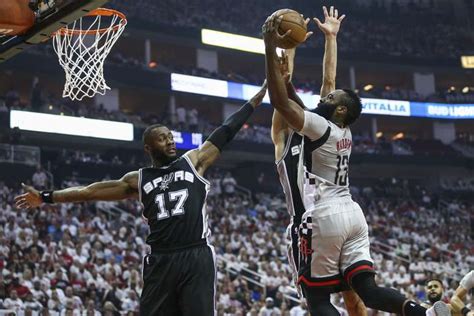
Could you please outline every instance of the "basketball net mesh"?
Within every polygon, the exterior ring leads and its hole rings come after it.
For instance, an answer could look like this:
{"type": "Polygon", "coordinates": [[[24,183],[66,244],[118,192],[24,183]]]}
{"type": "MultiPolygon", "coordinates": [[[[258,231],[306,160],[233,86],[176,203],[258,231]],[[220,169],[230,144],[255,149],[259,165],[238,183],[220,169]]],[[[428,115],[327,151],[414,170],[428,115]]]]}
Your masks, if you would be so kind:
{"type": "Polygon", "coordinates": [[[66,78],[63,93],[63,98],[68,97],[72,100],[80,101],[85,97],[94,97],[97,93],[104,95],[110,88],[106,83],[104,77],[104,62],[111,49],[124,30],[127,21],[116,15],[112,15],[106,18],[100,15],[95,16],[87,16],[88,20],[96,19],[86,27],[82,18],[65,27],[56,33],[53,38],[53,47],[59,58],[59,62],[65,72],[66,78]]]}

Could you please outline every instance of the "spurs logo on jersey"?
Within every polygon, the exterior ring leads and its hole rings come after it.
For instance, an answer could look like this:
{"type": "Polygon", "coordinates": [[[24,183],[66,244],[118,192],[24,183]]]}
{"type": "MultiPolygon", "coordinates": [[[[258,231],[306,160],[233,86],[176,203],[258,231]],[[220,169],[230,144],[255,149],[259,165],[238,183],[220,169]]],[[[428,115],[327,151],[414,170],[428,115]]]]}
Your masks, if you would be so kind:
{"type": "Polygon", "coordinates": [[[350,196],[348,176],[349,166],[349,162],[352,146],[352,136],[349,128],[342,128],[333,123],[328,120],[328,127],[325,134],[319,139],[315,140],[304,137],[302,146],[303,150],[299,163],[298,182],[305,208],[308,211],[313,209],[316,203],[324,199],[350,196]]]}
{"type": "Polygon", "coordinates": [[[209,187],[209,183],[197,173],[187,156],[183,156],[164,168],[142,168],[139,172],[140,199],[144,207],[143,215],[147,220],[150,227],[150,233],[147,239],[147,244],[155,244],[163,248],[176,248],[198,242],[208,237],[210,232],[208,227],[206,209],[206,200],[209,187]]]}

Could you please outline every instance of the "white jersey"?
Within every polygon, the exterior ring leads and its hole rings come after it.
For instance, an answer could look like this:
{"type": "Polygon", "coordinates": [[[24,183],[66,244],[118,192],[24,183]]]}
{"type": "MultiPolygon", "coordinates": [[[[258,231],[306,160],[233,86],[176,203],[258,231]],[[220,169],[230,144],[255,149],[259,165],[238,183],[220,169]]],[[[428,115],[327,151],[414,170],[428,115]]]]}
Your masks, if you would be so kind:
{"type": "Polygon", "coordinates": [[[465,289],[468,291],[470,291],[473,287],[474,289],[474,270],[472,270],[467,274],[466,274],[460,282],[460,285],[465,289]]]}
{"type": "Polygon", "coordinates": [[[305,208],[308,211],[313,210],[316,204],[324,200],[339,198],[350,197],[349,183],[348,178],[349,162],[352,145],[352,135],[350,129],[346,127],[342,128],[318,115],[314,113],[306,111],[304,126],[301,132],[305,135],[302,147],[303,152],[300,158],[298,177],[298,184],[302,195],[305,208]]]}

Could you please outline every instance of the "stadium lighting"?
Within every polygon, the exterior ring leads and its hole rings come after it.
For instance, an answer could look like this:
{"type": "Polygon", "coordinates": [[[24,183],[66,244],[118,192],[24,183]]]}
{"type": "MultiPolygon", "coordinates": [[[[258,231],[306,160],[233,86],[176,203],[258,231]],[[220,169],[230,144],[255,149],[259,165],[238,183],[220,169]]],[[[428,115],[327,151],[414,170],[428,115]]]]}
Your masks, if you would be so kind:
{"type": "Polygon", "coordinates": [[[470,91],[470,87],[467,86],[463,88],[462,91],[462,92],[466,94],[467,93],[470,91]]]}
{"type": "Polygon", "coordinates": [[[465,68],[469,69],[474,68],[474,56],[461,56],[461,63],[463,68],[465,68]]]}
{"type": "Polygon", "coordinates": [[[383,136],[383,132],[377,132],[376,134],[376,138],[381,138],[383,136]]]}
{"type": "MultiPolygon", "coordinates": [[[[230,33],[207,29],[201,29],[201,40],[203,44],[232,49],[253,53],[261,54],[265,54],[265,47],[264,43],[262,39],[241,35],[230,33]]],[[[280,54],[281,50],[280,48],[277,48],[277,53],[280,54]]]]}
{"type": "Polygon", "coordinates": [[[371,84],[366,84],[368,85],[365,85],[363,89],[365,90],[363,91],[369,91],[373,89],[375,87],[371,84]]]}
{"type": "Polygon", "coordinates": [[[392,140],[396,140],[403,139],[404,137],[404,133],[400,132],[393,136],[392,140]]]}

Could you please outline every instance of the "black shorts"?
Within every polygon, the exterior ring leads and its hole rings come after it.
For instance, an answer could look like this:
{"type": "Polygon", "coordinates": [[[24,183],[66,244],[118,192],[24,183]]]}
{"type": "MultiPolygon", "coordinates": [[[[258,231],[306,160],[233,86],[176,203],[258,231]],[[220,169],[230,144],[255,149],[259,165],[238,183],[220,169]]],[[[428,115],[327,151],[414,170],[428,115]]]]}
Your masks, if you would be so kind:
{"type": "Polygon", "coordinates": [[[140,315],[145,316],[186,316],[190,315],[209,316],[215,315],[215,292],[216,270],[214,251],[209,245],[201,245],[196,247],[173,252],[163,253],[154,252],[144,257],[143,262],[143,275],[144,285],[140,301],[140,315]]]}
{"type": "Polygon", "coordinates": [[[300,256],[298,243],[299,233],[299,227],[300,223],[296,222],[297,223],[292,223],[288,228],[288,259],[290,264],[296,275],[295,277],[297,278],[297,274],[299,269],[299,262],[300,256]]]}

